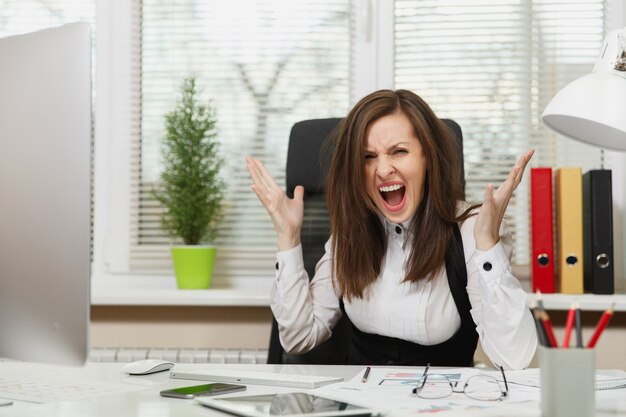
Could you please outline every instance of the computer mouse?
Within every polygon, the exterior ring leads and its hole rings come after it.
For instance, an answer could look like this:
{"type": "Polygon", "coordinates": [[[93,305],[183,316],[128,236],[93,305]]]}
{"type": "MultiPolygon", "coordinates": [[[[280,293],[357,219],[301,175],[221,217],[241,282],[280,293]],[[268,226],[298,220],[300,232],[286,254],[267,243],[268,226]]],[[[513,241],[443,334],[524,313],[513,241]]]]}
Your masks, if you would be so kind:
{"type": "Polygon", "coordinates": [[[175,364],[172,362],[166,360],[156,359],[143,359],[126,364],[123,368],[125,372],[131,375],[145,375],[168,370],[172,368],[175,364]]]}

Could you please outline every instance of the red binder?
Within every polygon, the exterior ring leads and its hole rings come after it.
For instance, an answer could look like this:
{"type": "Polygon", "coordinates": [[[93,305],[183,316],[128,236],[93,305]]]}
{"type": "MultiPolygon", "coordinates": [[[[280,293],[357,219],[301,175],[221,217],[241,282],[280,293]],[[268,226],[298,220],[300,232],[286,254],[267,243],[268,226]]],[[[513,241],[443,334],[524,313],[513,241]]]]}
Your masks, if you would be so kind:
{"type": "Polygon", "coordinates": [[[532,274],[532,292],[540,291],[544,293],[555,293],[554,249],[553,236],[553,207],[552,168],[531,168],[531,231],[532,239],[531,252],[532,274]]]}

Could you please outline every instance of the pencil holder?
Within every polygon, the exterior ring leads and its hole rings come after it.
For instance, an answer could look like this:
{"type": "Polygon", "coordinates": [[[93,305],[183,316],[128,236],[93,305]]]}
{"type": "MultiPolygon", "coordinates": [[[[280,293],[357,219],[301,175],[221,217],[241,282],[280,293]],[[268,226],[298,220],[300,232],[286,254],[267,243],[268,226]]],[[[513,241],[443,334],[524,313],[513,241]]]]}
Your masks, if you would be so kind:
{"type": "Polygon", "coordinates": [[[541,377],[541,396],[542,416],[547,417],[587,417],[595,415],[595,353],[593,349],[572,348],[568,349],[550,348],[539,346],[539,361],[541,377]]]}

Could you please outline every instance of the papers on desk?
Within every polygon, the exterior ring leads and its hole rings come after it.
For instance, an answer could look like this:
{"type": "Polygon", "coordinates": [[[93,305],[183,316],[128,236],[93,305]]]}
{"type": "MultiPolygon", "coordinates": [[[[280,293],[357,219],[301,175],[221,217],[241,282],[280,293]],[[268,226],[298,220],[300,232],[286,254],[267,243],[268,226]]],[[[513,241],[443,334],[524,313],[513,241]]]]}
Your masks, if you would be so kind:
{"type": "MultiPolygon", "coordinates": [[[[626,372],[619,370],[600,370],[595,377],[595,390],[604,390],[621,389],[626,388],[626,372]]],[[[507,381],[512,384],[538,388],[541,388],[540,377],[540,370],[536,368],[519,371],[510,371],[506,373],[507,381]]]]}
{"type": "MultiPolygon", "coordinates": [[[[480,410],[480,415],[489,415],[488,410],[493,409],[495,414],[501,414],[505,408],[518,415],[537,415],[540,398],[540,389],[520,385],[513,387],[509,386],[509,396],[503,401],[482,401],[471,399],[461,393],[454,393],[445,398],[436,400],[424,399],[412,394],[412,390],[423,373],[423,368],[411,368],[406,370],[395,368],[371,367],[366,383],[362,379],[365,369],[348,381],[320,388],[317,392],[344,398],[357,404],[383,412],[387,415],[405,415],[409,412],[414,413],[430,413],[435,412],[444,414],[448,411],[465,415],[470,415],[474,411],[480,410]],[[527,403],[535,403],[530,408],[527,403]]],[[[461,383],[474,375],[481,373],[491,374],[495,377],[501,375],[499,371],[483,371],[472,368],[449,368],[439,371],[432,368],[428,374],[445,374],[453,383],[457,381],[461,383]]]]}
{"type": "MultiPolygon", "coordinates": [[[[541,412],[539,407],[541,396],[539,385],[540,376],[539,369],[530,369],[522,371],[505,371],[509,389],[508,396],[502,401],[482,401],[470,399],[462,393],[454,393],[443,399],[431,400],[418,397],[411,393],[423,372],[423,368],[395,368],[371,367],[366,382],[363,382],[365,368],[350,380],[317,389],[316,392],[337,398],[343,398],[356,404],[380,411],[386,416],[405,416],[409,414],[434,413],[441,415],[471,415],[475,413],[482,416],[487,415],[539,416],[541,412]]],[[[457,381],[461,384],[470,377],[481,373],[490,375],[502,382],[501,372],[493,370],[481,370],[473,368],[449,368],[438,370],[432,367],[428,374],[445,374],[453,383],[457,381]]],[[[617,371],[599,370],[596,377],[596,385],[613,385],[626,382],[626,371],[617,371]]],[[[622,395],[619,390],[614,389],[607,391],[598,391],[596,395],[600,398],[609,398],[616,395],[622,395]]]]}

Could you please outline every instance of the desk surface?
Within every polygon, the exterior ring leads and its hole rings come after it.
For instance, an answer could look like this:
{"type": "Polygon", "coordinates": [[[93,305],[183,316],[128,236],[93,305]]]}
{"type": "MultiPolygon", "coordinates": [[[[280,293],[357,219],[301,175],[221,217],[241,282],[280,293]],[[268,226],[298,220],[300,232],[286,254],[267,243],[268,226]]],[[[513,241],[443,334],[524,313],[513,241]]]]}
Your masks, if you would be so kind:
{"type": "MultiPolygon", "coordinates": [[[[0,417],[9,416],[30,416],[97,417],[109,416],[121,417],[134,416],[138,417],[201,416],[224,416],[227,415],[204,407],[192,400],[184,400],[160,397],[159,392],[164,389],[199,384],[203,382],[170,379],[168,371],[145,376],[130,376],[122,372],[122,363],[88,363],[84,368],[70,368],[10,362],[0,362],[0,377],[12,372],[21,367],[30,375],[49,375],[51,371],[60,377],[85,378],[93,381],[132,385],[142,389],[129,392],[107,395],[83,400],[51,402],[39,404],[15,401],[13,405],[0,407],[0,417]]],[[[238,368],[246,370],[266,371],[333,376],[342,376],[347,382],[364,368],[351,366],[253,365],[195,365],[177,365],[177,369],[211,366],[226,366],[230,369],[238,368]]],[[[480,409],[481,401],[471,411],[470,415],[489,415],[504,414],[508,416],[541,416],[540,403],[534,402],[519,404],[507,404],[506,400],[498,403],[496,408],[480,409]]],[[[597,392],[596,399],[597,416],[626,415],[626,389],[597,392]]],[[[248,385],[247,394],[261,394],[277,392],[308,391],[322,395],[322,390],[302,390],[264,386],[248,385]]],[[[420,399],[416,399],[415,410],[392,410],[385,416],[405,416],[420,411],[420,399]]],[[[437,412],[438,416],[468,415],[468,410],[464,409],[461,413],[457,410],[437,412]]],[[[410,368],[401,368],[406,371],[410,368]]],[[[345,399],[349,401],[348,394],[345,399]]]]}

